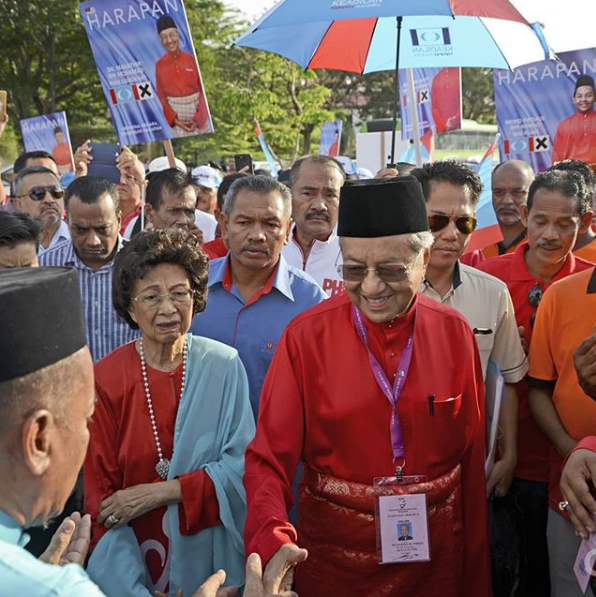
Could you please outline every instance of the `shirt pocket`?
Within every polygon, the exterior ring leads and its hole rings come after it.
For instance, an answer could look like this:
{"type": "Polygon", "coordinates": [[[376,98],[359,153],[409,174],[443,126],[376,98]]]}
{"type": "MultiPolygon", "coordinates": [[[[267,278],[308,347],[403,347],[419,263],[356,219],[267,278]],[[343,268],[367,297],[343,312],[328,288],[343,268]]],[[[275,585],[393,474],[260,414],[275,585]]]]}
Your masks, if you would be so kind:
{"type": "Polygon", "coordinates": [[[435,398],[433,405],[434,414],[430,416],[439,417],[456,417],[460,410],[462,403],[462,393],[456,396],[443,398],[435,398]]]}
{"type": "Polygon", "coordinates": [[[476,343],[480,354],[483,355],[487,355],[486,362],[492,351],[494,346],[495,336],[494,332],[489,334],[475,334],[476,343]]]}

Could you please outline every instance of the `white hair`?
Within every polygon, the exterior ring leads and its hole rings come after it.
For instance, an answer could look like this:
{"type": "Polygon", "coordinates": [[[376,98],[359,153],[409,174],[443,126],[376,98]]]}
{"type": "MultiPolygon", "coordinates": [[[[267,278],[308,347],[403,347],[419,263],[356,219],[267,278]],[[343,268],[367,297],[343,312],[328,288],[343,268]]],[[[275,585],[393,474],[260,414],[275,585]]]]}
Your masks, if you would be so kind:
{"type": "Polygon", "coordinates": [[[412,250],[417,253],[430,249],[434,241],[434,237],[430,231],[421,231],[423,232],[412,233],[408,235],[409,244],[412,250]]]}

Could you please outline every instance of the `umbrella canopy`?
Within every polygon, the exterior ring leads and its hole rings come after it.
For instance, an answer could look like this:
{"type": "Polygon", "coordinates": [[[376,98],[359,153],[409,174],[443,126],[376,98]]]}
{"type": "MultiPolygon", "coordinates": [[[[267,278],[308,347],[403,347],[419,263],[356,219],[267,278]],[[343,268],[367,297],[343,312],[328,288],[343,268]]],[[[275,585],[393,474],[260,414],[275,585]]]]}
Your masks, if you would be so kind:
{"type": "Polygon", "coordinates": [[[395,68],[395,50],[397,42],[396,17],[401,17],[403,32],[400,45],[400,68],[421,68],[435,66],[488,67],[512,69],[520,65],[549,58],[550,52],[538,26],[530,24],[508,0],[282,0],[236,41],[237,45],[273,52],[288,58],[306,69],[326,68],[366,74],[395,68]]]}

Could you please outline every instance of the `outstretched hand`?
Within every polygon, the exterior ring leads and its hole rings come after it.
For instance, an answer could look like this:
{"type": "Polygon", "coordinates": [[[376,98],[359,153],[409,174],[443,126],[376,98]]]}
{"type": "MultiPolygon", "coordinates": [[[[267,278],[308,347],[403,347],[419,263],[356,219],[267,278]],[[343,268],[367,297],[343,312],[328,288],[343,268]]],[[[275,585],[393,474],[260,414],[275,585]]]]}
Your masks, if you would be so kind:
{"type": "Polygon", "coordinates": [[[83,566],[86,558],[90,542],[91,532],[91,520],[89,514],[82,516],[77,512],[75,512],[64,520],[53,536],[48,547],[39,559],[49,564],[60,565],[64,565],[72,563],[83,566]]]}

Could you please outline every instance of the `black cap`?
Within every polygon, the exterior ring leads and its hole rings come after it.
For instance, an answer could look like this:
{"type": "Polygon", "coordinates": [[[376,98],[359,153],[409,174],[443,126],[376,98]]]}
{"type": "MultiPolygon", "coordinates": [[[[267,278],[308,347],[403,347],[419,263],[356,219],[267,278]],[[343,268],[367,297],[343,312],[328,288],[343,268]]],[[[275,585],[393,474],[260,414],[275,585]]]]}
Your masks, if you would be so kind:
{"type": "Polygon", "coordinates": [[[178,29],[173,19],[168,15],[162,15],[157,21],[157,30],[158,34],[167,29],[174,28],[178,29]]]}
{"type": "Polygon", "coordinates": [[[584,86],[588,86],[592,88],[592,89],[596,91],[595,86],[594,78],[588,75],[582,75],[580,76],[579,76],[575,85],[574,93],[577,92],[578,88],[584,86]]]}
{"type": "Polygon", "coordinates": [[[338,237],[348,237],[367,238],[389,236],[429,231],[429,227],[424,197],[420,183],[413,175],[395,178],[354,181],[346,182],[341,189],[339,210],[338,237]]]}
{"type": "Polygon", "coordinates": [[[17,268],[0,271],[0,303],[1,307],[0,328],[0,382],[11,380],[34,372],[56,363],[78,351],[86,345],[85,328],[80,295],[78,276],[75,268],[17,268]]]}

